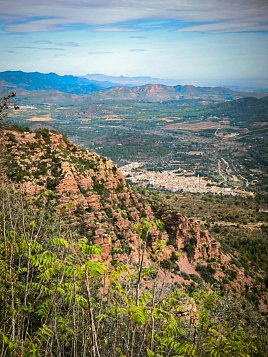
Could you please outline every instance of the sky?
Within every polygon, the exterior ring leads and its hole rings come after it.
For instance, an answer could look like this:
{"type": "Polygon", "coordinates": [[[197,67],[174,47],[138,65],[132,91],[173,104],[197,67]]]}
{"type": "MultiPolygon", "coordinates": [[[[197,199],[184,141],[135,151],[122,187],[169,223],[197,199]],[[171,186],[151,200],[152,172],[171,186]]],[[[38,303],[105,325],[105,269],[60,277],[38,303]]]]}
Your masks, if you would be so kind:
{"type": "Polygon", "coordinates": [[[52,72],[62,74],[84,75],[88,73],[102,73],[115,76],[123,75],[130,76],[151,76],[159,78],[176,79],[178,83],[207,84],[226,84],[262,87],[268,87],[268,0],[0,0],[0,71],[10,70],[37,71],[45,73],[52,72]]]}

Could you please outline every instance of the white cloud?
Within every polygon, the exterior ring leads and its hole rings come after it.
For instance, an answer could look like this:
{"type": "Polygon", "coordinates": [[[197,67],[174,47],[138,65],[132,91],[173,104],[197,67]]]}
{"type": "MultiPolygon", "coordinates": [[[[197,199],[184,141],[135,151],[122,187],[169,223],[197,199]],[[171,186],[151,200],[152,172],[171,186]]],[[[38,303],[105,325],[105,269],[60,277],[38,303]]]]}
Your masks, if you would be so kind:
{"type": "Polygon", "coordinates": [[[5,31],[10,32],[24,32],[53,31],[60,30],[79,25],[99,26],[106,25],[107,27],[97,28],[98,31],[128,31],[135,28],[129,25],[122,26],[117,24],[135,20],[148,19],[169,19],[179,21],[182,27],[188,22],[200,24],[186,29],[190,31],[208,31],[226,32],[226,26],[230,26],[234,32],[267,30],[268,14],[268,0],[192,0],[97,0],[45,0],[41,1],[31,0],[2,0],[0,3],[0,19],[5,25],[5,31]],[[50,14],[56,14],[55,18],[50,14]],[[245,30],[245,25],[248,26],[245,30]]]}

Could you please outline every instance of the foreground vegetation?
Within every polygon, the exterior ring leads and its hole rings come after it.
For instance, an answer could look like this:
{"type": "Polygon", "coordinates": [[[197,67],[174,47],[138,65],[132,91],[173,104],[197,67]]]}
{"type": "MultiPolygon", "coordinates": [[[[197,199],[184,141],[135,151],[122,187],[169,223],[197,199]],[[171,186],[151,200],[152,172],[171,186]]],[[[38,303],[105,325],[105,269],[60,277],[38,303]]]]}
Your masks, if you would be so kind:
{"type": "MultiPolygon", "coordinates": [[[[108,354],[114,356],[264,356],[266,332],[264,322],[260,318],[256,324],[254,314],[249,307],[245,308],[231,295],[223,297],[211,292],[202,291],[194,292],[191,296],[180,289],[159,282],[157,270],[143,267],[141,258],[137,267],[130,268],[118,262],[113,266],[100,260],[101,248],[80,236],[67,225],[62,218],[54,214],[53,201],[47,199],[52,193],[47,191],[37,197],[26,198],[3,185],[0,192],[1,209],[0,214],[0,326],[1,356],[104,356],[108,354]]],[[[135,228],[143,238],[149,223],[145,222],[135,228]]]]}

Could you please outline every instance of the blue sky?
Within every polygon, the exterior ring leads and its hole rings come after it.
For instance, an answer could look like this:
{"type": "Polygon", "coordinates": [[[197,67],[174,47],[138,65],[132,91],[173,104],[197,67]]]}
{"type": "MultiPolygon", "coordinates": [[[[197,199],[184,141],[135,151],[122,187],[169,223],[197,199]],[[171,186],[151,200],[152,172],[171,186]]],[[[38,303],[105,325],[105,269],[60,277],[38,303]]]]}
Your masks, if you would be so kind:
{"type": "Polygon", "coordinates": [[[182,83],[207,84],[234,84],[268,86],[268,0],[262,0],[202,0],[45,0],[0,0],[0,27],[1,55],[0,70],[15,70],[34,71],[81,75],[88,73],[103,73],[111,75],[119,75],[138,76],[143,75],[175,79],[182,83]]]}

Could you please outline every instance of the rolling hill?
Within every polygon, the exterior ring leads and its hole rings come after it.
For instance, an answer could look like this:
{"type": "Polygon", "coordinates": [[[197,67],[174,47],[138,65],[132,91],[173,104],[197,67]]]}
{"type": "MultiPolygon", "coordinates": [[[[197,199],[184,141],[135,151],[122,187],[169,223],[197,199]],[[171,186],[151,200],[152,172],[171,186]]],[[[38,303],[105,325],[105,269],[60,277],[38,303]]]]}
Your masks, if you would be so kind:
{"type": "MultiPolygon", "coordinates": [[[[264,122],[268,121],[268,96],[259,99],[258,98],[250,97],[242,98],[235,100],[208,106],[205,108],[197,111],[199,115],[209,116],[210,115],[222,117],[223,116],[227,116],[231,119],[235,119],[235,123],[239,123],[241,125],[252,125],[255,121],[264,122]]],[[[230,121],[234,122],[233,120],[230,121]]]]}
{"type": "Polygon", "coordinates": [[[245,93],[233,91],[224,87],[198,87],[191,85],[183,85],[169,86],[162,84],[148,84],[131,87],[123,85],[117,86],[117,84],[109,81],[99,81],[95,79],[88,79],[84,77],[80,77],[69,75],[60,76],[54,73],[43,74],[38,72],[7,71],[5,72],[0,72],[0,86],[7,91],[28,91],[30,96],[32,92],[41,91],[49,91],[58,92],[75,95],[86,95],[86,100],[96,101],[109,100],[115,100],[126,101],[130,100],[139,101],[150,101],[155,102],[186,99],[199,99],[219,101],[231,100],[250,96],[259,98],[265,95],[264,93],[245,93]]]}
{"type": "Polygon", "coordinates": [[[168,86],[160,84],[147,84],[145,85],[132,87],[130,88],[121,86],[109,89],[98,93],[94,93],[91,97],[98,98],[104,100],[127,100],[156,101],[154,102],[162,101],[186,99],[199,98],[219,100],[233,99],[242,95],[233,91],[229,89],[221,87],[197,87],[190,85],[186,85],[168,86]]]}

